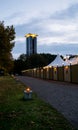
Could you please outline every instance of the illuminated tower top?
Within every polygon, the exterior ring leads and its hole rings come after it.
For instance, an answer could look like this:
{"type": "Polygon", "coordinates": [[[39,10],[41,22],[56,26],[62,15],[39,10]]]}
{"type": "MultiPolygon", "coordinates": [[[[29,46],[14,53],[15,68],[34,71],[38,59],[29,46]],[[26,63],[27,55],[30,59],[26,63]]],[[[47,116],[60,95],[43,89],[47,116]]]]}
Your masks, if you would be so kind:
{"type": "Polygon", "coordinates": [[[24,36],[26,37],[34,37],[32,38],[39,36],[37,34],[33,34],[29,33],[24,36]]]}

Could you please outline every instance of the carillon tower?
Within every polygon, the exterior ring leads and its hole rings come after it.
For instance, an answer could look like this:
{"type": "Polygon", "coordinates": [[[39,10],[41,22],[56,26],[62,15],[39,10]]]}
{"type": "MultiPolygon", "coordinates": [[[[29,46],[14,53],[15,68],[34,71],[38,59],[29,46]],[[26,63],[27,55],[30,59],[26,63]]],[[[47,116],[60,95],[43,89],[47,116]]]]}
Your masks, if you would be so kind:
{"type": "Polygon", "coordinates": [[[29,56],[33,54],[37,54],[37,36],[39,35],[35,34],[33,34],[29,33],[25,35],[26,39],[26,52],[27,56],[29,56]]]}

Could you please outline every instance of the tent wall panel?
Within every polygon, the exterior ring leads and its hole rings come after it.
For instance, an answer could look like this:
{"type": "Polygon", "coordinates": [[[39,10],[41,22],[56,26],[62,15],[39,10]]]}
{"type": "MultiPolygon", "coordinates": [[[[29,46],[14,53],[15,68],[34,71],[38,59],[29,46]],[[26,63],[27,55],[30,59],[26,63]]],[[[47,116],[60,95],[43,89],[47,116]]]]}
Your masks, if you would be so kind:
{"type": "Polygon", "coordinates": [[[36,69],[36,77],[38,77],[38,69],[36,69]]]}
{"type": "Polygon", "coordinates": [[[41,78],[43,78],[43,69],[41,69],[41,78]]]}
{"type": "Polygon", "coordinates": [[[31,78],[33,75],[33,70],[31,70],[31,78]]]}
{"type": "Polygon", "coordinates": [[[41,69],[39,67],[39,78],[41,78],[41,69]]]}
{"type": "Polygon", "coordinates": [[[49,79],[49,68],[47,68],[46,71],[46,79],[49,79]]]}
{"type": "Polygon", "coordinates": [[[32,78],[34,75],[34,70],[32,68],[32,78]]]}
{"type": "Polygon", "coordinates": [[[30,69],[28,73],[30,77],[30,74],[31,76],[30,69]]]}
{"type": "Polygon", "coordinates": [[[32,76],[32,70],[29,70],[29,75],[32,76]]]}
{"type": "Polygon", "coordinates": [[[49,68],[49,78],[50,80],[53,79],[53,68],[51,68],[53,67],[49,68]]]}
{"type": "Polygon", "coordinates": [[[72,82],[74,83],[78,83],[78,65],[72,65],[71,68],[71,74],[72,82]]]}
{"type": "Polygon", "coordinates": [[[63,67],[58,67],[58,80],[60,81],[64,81],[64,71],[63,67]]]}
{"type": "Polygon", "coordinates": [[[57,71],[57,67],[53,67],[53,80],[58,80],[57,71]]]}
{"type": "Polygon", "coordinates": [[[43,69],[43,78],[46,79],[46,69],[47,68],[43,69]]]}
{"type": "Polygon", "coordinates": [[[36,77],[39,78],[39,69],[37,69],[36,73],[37,71],[37,73],[36,77]]]}
{"type": "Polygon", "coordinates": [[[35,76],[34,72],[35,73],[33,68],[33,77],[35,77],[34,74],[35,76]]]}
{"type": "Polygon", "coordinates": [[[34,70],[32,70],[32,77],[34,77],[34,70]]]}
{"type": "Polygon", "coordinates": [[[41,73],[39,68],[38,71],[38,78],[40,78],[40,73],[41,73]]]}
{"type": "Polygon", "coordinates": [[[34,69],[32,69],[32,77],[34,77],[34,69]]]}
{"type": "Polygon", "coordinates": [[[37,74],[37,70],[35,69],[34,69],[34,76],[35,78],[37,74]]]}
{"type": "Polygon", "coordinates": [[[28,70],[28,76],[30,76],[30,70],[28,70]]]}
{"type": "Polygon", "coordinates": [[[70,66],[65,66],[64,69],[64,81],[70,82],[71,81],[70,74],[70,66]]]}

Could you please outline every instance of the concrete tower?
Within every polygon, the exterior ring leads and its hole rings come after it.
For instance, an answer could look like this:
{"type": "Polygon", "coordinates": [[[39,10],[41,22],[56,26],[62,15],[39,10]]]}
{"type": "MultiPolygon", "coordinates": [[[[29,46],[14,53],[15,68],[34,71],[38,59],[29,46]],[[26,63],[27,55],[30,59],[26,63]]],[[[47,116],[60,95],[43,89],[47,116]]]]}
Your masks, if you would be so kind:
{"type": "Polygon", "coordinates": [[[39,35],[35,34],[33,34],[29,33],[25,35],[26,39],[26,52],[27,56],[29,56],[33,54],[37,54],[37,36],[39,35]]]}

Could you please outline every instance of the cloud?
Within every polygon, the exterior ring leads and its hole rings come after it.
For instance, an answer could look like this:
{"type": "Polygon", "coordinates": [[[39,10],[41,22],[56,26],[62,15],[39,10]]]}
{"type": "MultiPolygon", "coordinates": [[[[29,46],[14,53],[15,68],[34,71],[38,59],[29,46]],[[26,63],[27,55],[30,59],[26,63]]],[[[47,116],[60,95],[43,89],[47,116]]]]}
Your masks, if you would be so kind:
{"type": "Polygon", "coordinates": [[[58,12],[56,10],[56,13],[50,17],[53,19],[59,19],[57,20],[61,19],[59,20],[64,19],[62,20],[67,19],[72,19],[77,17],[78,13],[78,3],[74,4],[69,7],[68,8],[58,12]]]}
{"type": "MultiPolygon", "coordinates": [[[[64,47],[65,43],[66,45],[68,44],[72,45],[74,47],[73,45],[78,43],[78,0],[39,0],[39,3],[37,0],[31,1],[33,0],[22,0],[24,1],[18,0],[17,1],[15,0],[13,1],[7,0],[7,3],[3,1],[5,1],[6,0],[1,0],[0,8],[0,12],[2,12],[0,16],[0,19],[4,19],[6,25],[14,25],[16,33],[15,46],[13,50],[13,54],[17,55],[16,56],[24,52],[25,54],[26,50],[25,44],[26,44],[25,34],[30,33],[37,33],[38,35],[38,50],[41,46],[42,47],[41,49],[43,52],[43,48],[46,52],[51,50],[54,52],[53,50],[56,50],[57,53],[57,48],[59,48],[58,51],[60,50],[62,51],[60,46],[59,45],[61,45],[64,47]],[[54,43],[55,45],[56,43],[57,47],[54,47],[54,43]],[[45,50],[44,48],[45,46],[46,48],[45,50]]],[[[62,49],[64,49],[63,47],[62,49]]]]}
{"type": "Polygon", "coordinates": [[[21,37],[16,37],[15,42],[20,43],[18,42],[24,43],[25,42],[25,38],[21,37]]]}
{"type": "Polygon", "coordinates": [[[42,12],[39,12],[33,13],[30,15],[24,14],[26,13],[20,12],[16,13],[9,17],[9,19],[12,20],[8,22],[14,23],[16,34],[16,40],[15,38],[16,45],[14,51],[13,49],[13,54],[17,54],[16,55],[20,54],[24,52],[24,53],[26,52],[25,48],[25,34],[30,33],[34,33],[38,34],[38,47],[39,51],[41,46],[42,48],[40,49],[46,52],[51,52],[52,49],[53,53],[61,52],[62,53],[66,53],[68,51],[70,54],[72,47],[68,48],[71,50],[69,51],[67,47],[67,51],[64,50],[64,46],[66,48],[67,45],[72,44],[73,48],[74,46],[74,45],[78,44],[78,17],[77,19],[78,13],[78,5],[77,3],[75,4],[70,6],[64,9],[60,10],[53,13],[50,13],[52,12],[45,14],[47,13],[42,14],[42,12]],[[55,49],[54,44],[58,45],[57,46],[55,49]],[[67,44],[66,45],[66,46],[63,45],[67,44]],[[53,51],[54,49],[55,51],[55,52],[53,51]]]}
{"type": "Polygon", "coordinates": [[[30,32],[31,33],[37,33],[39,35],[38,38],[38,44],[45,44],[49,46],[49,45],[54,43],[55,42],[64,44],[62,43],[78,43],[78,32],[77,28],[78,30],[78,26],[77,22],[75,25],[72,21],[69,23],[70,22],[66,23],[63,21],[61,24],[61,21],[57,23],[57,22],[52,21],[48,22],[43,20],[42,23],[40,21],[36,23],[27,24],[16,27],[17,35],[16,42],[25,42],[25,34],[30,32]]]}
{"type": "Polygon", "coordinates": [[[25,23],[23,24],[19,24],[16,26],[15,26],[17,34],[17,36],[24,37],[25,34],[30,32],[32,33],[36,33],[40,36],[38,37],[40,42],[44,44],[44,43],[48,45],[53,42],[58,42],[56,43],[61,42],[61,43],[65,42],[63,43],[70,42],[68,43],[74,42],[78,42],[77,38],[75,37],[78,35],[76,35],[78,31],[78,21],[76,16],[77,14],[77,10],[78,4],[74,4],[76,5],[73,5],[66,9],[61,11],[62,12],[58,12],[56,16],[56,13],[52,14],[54,15],[49,14],[48,17],[46,14],[43,18],[41,14],[40,16],[39,14],[34,17],[31,17],[31,19],[25,23]],[[74,36],[71,35],[74,34],[74,36]],[[76,10],[75,8],[76,6],[76,10]]]}
{"type": "Polygon", "coordinates": [[[61,55],[72,54],[73,55],[78,54],[78,50],[77,47],[78,49],[78,44],[68,44],[70,43],[66,44],[62,43],[64,44],[57,43],[59,44],[55,43],[51,44],[53,45],[50,44],[49,46],[45,45],[46,46],[42,45],[39,45],[38,49],[38,53],[43,53],[47,52],[45,53],[58,54],[59,53],[61,55]],[[74,48],[74,49],[73,50],[73,48],[74,48]],[[72,51],[71,52],[71,50],[72,50],[72,51]]]}
{"type": "Polygon", "coordinates": [[[6,18],[5,17],[5,21],[7,25],[12,24],[15,26],[21,25],[30,21],[30,17],[29,17],[25,14],[24,16],[23,12],[19,12],[15,13],[11,15],[6,18]]]}

